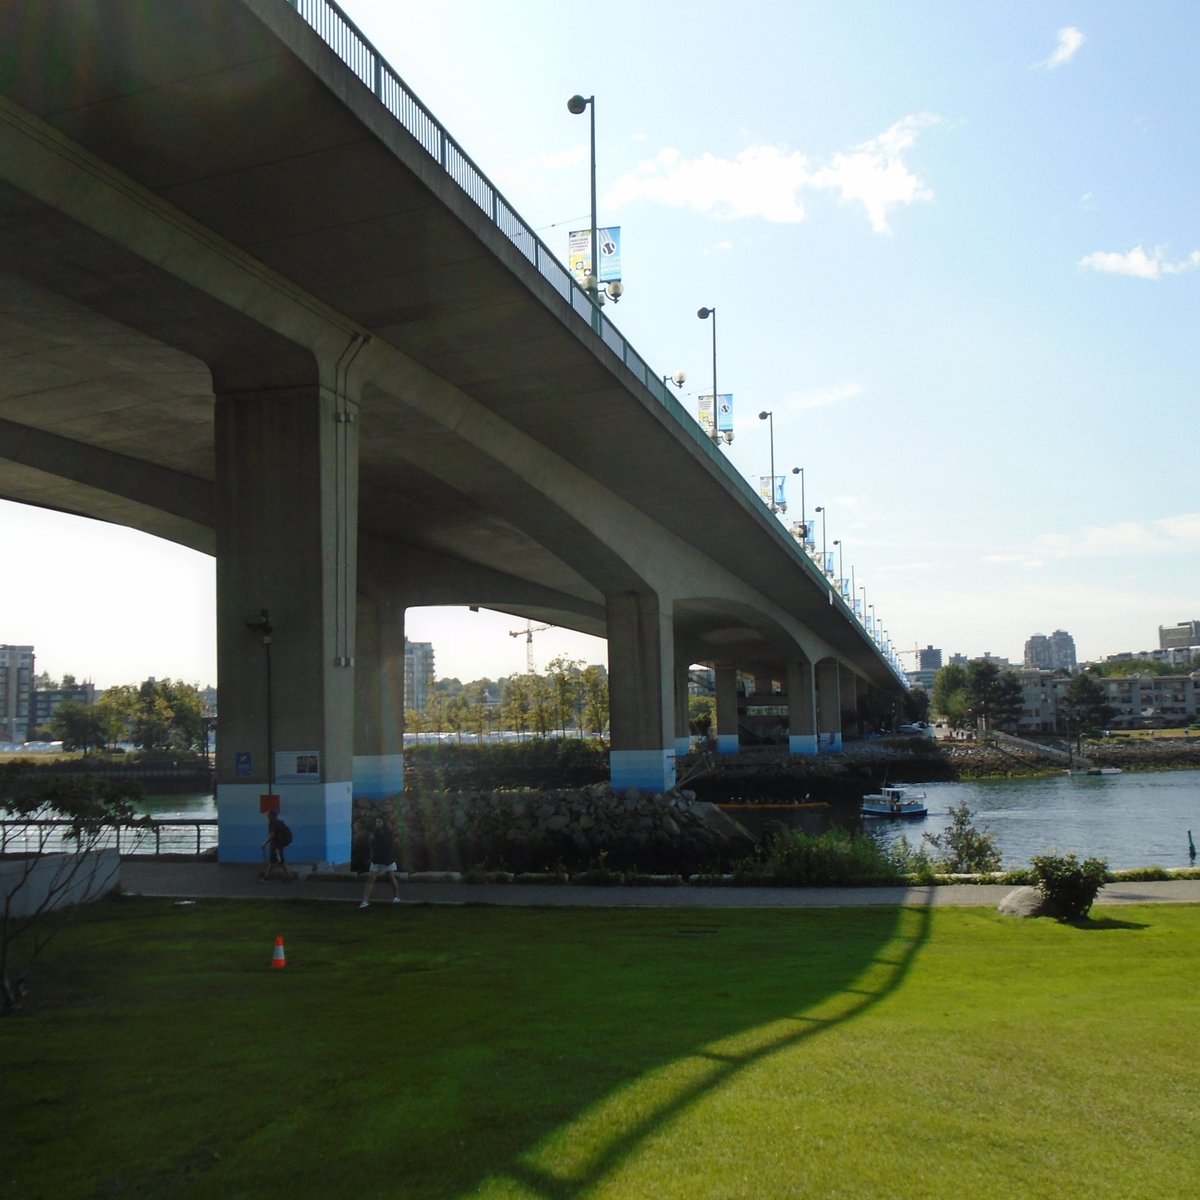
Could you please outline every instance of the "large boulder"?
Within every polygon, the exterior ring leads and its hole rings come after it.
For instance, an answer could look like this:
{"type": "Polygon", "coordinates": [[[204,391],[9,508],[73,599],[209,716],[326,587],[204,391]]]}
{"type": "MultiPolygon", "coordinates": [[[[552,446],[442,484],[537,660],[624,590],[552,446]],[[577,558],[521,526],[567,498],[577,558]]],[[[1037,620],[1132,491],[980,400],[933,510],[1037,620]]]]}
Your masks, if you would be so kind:
{"type": "Polygon", "coordinates": [[[1028,918],[1049,915],[1045,899],[1038,888],[1030,886],[1021,886],[1016,888],[1001,899],[996,910],[1002,914],[1028,918]]]}

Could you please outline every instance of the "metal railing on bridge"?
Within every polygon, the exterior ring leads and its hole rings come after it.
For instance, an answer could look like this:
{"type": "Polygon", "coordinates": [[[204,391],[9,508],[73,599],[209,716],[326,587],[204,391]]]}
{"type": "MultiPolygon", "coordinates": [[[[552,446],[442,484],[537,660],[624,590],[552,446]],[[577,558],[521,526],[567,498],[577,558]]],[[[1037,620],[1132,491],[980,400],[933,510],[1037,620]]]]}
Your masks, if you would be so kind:
{"type": "MultiPolygon", "coordinates": [[[[670,392],[661,373],[655,372],[624,338],[567,269],[391,67],[373,45],[333,0],[284,0],[289,4],[435,161],[549,283],[575,314],[597,332],[605,344],[675,419],[737,490],[762,504],[760,495],[738,472],[670,392]]],[[[900,683],[907,689],[909,681],[899,667],[883,656],[900,683]]],[[[838,592],[835,599],[853,621],[859,618],[838,592]]],[[[780,527],[781,544],[791,543],[791,537],[780,527]]],[[[792,546],[793,551],[806,563],[809,557],[792,546]]]]}
{"type": "MultiPolygon", "coordinates": [[[[148,823],[106,828],[94,840],[94,849],[116,849],[120,855],[159,857],[170,855],[196,857],[217,848],[217,819],[211,818],[170,818],[152,819],[148,823]]],[[[75,839],[68,834],[74,822],[64,818],[0,820],[0,855],[21,856],[30,854],[72,852],[78,847],[75,839]]],[[[85,835],[85,844],[93,846],[92,835],[85,835]]]]}
{"type": "Polygon", "coordinates": [[[736,486],[757,500],[761,498],[724,457],[714,451],[710,439],[670,393],[660,373],[653,371],[576,281],[566,266],[545,244],[384,59],[367,38],[333,0],[286,0],[393,116],[536,269],[580,318],[597,330],[603,342],[658,400],[675,414],[681,425],[709,454],[736,486]]]}

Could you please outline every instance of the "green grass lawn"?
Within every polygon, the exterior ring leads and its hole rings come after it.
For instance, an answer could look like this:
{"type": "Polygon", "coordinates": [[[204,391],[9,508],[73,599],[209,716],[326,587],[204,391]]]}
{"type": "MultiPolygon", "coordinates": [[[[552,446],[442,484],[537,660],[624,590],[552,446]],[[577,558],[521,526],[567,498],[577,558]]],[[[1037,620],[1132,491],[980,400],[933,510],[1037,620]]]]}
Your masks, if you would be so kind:
{"type": "Polygon", "coordinates": [[[514,1198],[671,1197],[1143,1197],[1186,1194],[1194,1177],[1200,1106],[1200,1057],[1196,1050],[1200,907],[1111,908],[1081,927],[1000,917],[989,910],[543,910],[211,902],[190,906],[119,898],[97,906],[54,944],[33,980],[30,1012],[0,1022],[0,1195],[14,1199],[92,1197],[514,1198]],[[287,968],[270,968],[275,935],[286,938],[287,968]]]}

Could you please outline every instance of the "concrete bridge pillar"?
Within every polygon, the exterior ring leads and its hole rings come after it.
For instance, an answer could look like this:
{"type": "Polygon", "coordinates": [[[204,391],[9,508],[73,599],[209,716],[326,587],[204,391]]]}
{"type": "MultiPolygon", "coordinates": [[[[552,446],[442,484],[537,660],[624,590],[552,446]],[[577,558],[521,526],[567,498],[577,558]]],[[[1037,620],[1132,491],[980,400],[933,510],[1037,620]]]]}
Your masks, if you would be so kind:
{"type": "Polygon", "coordinates": [[[627,592],[606,596],[610,692],[610,777],[615,791],[633,787],[649,791],[667,791],[675,785],[675,757],[673,630],[670,614],[664,612],[656,594],[627,592]]]}
{"type": "Polygon", "coordinates": [[[675,683],[674,710],[675,722],[675,746],[677,756],[687,755],[691,751],[692,741],[690,728],[689,679],[690,664],[685,661],[681,662],[677,654],[675,661],[674,673],[675,683]]]}
{"type": "Polygon", "coordinates": [[[404,730],[405,664],[405,607],[396,597],[368,595],[358,595],[355,668],[353,795],[380,802],[402,793],[404,785],[403,735],[404,730]]]}
{"type": "Polygon", "coordinates": [[[819,751],[838,752],[842,751],[841,706],[839,683],[839,665],[835,660],[825,659],[816,665],[816,680],[818,703],[818,719],[819,751]]]}
{"type": "Polygon", "coordinates": [[[787,687],[789,734],[789,752],[793,755],[813,756],[818,752],[816,732],[816,701],[814,689],[814,672],[811,664],[806,661],[792,661],[787,664],[787,687]]]}
{"type": "Polygon", "coordinates": [[[737,672],[736,666],[718,664],[714,669],[716,709],[716,746],[718,755],[736,755],[739,750],[737,672]]]}
{"type": "Polygon", "coordinates": [[[350,854],[358,457],[356,405],[314,381],[311,385],[217,393],[215,413],[218,667],[220,699],[217,751],[218,854],[221,861],[260,861],[266,829],[263,795],[273,794],[296,839],[289,852],[297,860],[346,862],[350,854]]]}
{"type": "Polygon", "coordinates": [[[846,665],[839,665],[839,685],[841,709],[841,728],[843,732],[861,736],[858,715],[859,679],[846,665]]]}

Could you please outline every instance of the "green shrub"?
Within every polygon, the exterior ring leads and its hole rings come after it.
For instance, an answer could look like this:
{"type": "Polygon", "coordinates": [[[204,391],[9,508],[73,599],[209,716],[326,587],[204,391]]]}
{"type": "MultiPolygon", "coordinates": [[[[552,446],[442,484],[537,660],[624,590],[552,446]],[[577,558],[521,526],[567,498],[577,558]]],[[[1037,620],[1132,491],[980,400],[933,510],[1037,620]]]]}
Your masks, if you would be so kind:
{"type": "Polygon", "coordinates": [[[799,830],[788,830],[769,839],[764,846],[762,860],[742,863],[735,873],[736,882],[769,885],[814,886],[848,886],[902,882],[903,872],[899,870],[893,858],[869,835],[853,834],[841,829],[830,829],[815,837],[799,830]]]}
{"type": "Polygon", "coordinates": [[[1086,915],[1100,889],[1108,879],[1107,860],[1090,858],[1081,863],[1073,853],[1063,856],[1048,854],[1032,857],[1031,862],[1031,875],[1045,901],[1047,910],[1053,915],[1066,920],[1080,919],[1086,915]]]}
{"type": "Polygon", "coordinates": [[[937,863],[947,873],[987,873],[997,871],[1001,864],[1001,854],[995,844],[995,834],[978,831],[970,822],[971,811],[965,801],[950,808],[951,826],[938,835],[925,834],[923,840],[942,855],[937,863]]]}

